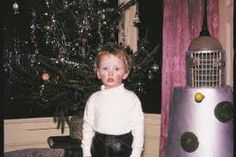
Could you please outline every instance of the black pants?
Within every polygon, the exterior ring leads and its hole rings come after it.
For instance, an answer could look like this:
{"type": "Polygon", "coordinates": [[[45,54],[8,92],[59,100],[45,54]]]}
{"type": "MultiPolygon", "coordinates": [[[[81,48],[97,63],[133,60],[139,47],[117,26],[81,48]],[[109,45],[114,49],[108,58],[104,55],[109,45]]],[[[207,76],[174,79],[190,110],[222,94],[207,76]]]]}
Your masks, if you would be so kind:
{"type": "Polygon", "coordinates": [[[92,157],[128,157],[131,155],[132,149],[131,145],[133,140],[133,137],[131,133],[129,133],[122,135],[108,135],[99,133],[95,133],[95,135],[93,138],[92,145],[91,149],[92,157]]]}

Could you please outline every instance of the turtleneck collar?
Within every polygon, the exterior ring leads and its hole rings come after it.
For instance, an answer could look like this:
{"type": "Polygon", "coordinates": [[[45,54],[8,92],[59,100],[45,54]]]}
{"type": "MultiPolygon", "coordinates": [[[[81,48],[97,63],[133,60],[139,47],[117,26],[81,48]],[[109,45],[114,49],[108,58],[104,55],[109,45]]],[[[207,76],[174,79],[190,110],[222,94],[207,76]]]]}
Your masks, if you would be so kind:
{"type": "Polygon", "coordinates": [[[101,91],[104,92],[113,92],[118,91],[124,88],[124,84],[122,82],[122,84],[116,87],[110,88],[105,88],[105,87],[103,84],[101,87],[101,91]]]}

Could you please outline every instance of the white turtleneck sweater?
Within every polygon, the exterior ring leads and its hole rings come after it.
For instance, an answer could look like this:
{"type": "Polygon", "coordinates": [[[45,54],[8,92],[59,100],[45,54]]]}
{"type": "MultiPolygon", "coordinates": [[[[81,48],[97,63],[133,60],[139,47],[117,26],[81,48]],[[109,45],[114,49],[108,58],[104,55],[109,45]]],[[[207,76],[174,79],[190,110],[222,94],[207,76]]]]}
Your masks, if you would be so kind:
{"type": "Polygon", "coordinates": [[[120,135],[125,134],[131,132],[133,136],[132,151],[131,157],[140,157],[143,149],[144,137],[144,116],[139,98],[131,91],[125,89],[123,83],[119,86],[111,89],[105,89],[103,85],[100,90],[92,94],[88,100],[86,106],[84,114],[83,134],[82,145],[83,152],[83,156],[92,156],[90,151],[92,142],[93,135],[94,137],[95,132],[112,135],[120,135]]]}

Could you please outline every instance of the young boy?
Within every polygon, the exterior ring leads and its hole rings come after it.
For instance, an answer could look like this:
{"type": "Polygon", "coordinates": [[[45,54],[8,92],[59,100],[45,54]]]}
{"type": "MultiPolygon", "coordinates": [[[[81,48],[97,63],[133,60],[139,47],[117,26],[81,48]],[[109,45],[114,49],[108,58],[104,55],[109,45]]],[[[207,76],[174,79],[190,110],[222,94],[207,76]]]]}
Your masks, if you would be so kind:
{"type": "Polygon", "coordinates": [[[122,82],[128,77],[131,67],[131,61],[125,50],[121,47],[117,45],[111,45],[111,47],[105,50],[99,52],[95,61],[95,69],[97,76],[103,84],[100,90],[91,95],[87,102],[84,114],[83,135],[82,143],[83,155],[85,157],[141,157],[141,153],[143,149],[144,135],[144,117],[139,98],[131,91],[126,90],[122,82]]]}

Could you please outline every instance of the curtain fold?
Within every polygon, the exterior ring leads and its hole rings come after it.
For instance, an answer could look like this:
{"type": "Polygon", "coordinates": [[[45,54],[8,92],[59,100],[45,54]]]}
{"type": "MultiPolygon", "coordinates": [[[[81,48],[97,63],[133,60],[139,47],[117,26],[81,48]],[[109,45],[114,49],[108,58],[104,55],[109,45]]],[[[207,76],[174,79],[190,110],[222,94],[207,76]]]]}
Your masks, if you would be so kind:
{"type": "MultiPolygon", "coordinates": [[[[202,26],[203,8],[202,3],[203,5],[203,0],[164,0],[163,23],[163,35],[162,74],[162,93],[161,116],[161,128],[159,157],[165,157],[165,151],[167,144],[168,133],[169,113],[171,103],[173,88],[179,86],[186,86],[185,56],[186,52],[191,41],[195,38],[199,36],[202,26]]],[[[208,28],[211,35],[217,38],[219,33],[219,23],[218,0],[208,0],[208,9],[207,14],[208,24],[208,28]]]]}

